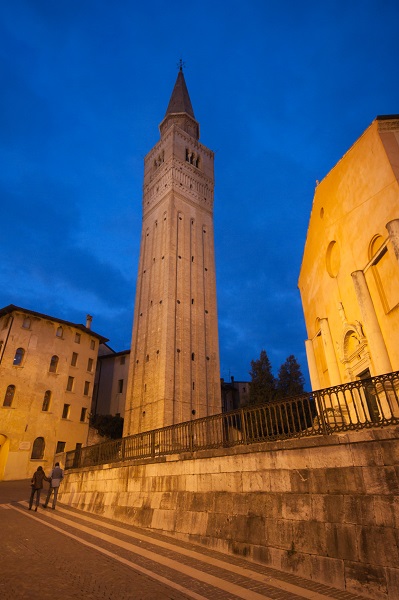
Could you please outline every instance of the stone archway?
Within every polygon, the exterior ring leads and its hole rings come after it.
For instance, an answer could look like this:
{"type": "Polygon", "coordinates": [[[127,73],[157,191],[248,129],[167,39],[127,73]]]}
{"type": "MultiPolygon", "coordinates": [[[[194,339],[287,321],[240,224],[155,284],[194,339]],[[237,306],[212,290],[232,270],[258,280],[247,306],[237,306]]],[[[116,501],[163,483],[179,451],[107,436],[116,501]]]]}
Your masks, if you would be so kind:
{"type": "Polygon", "coordinates": [[[4,477],[4,473],[6,464],[7,463],[9,448],[9,439],[4,434],[0,434],[0,481],[2,481],[4,477]]]}
{"type": "Polygon", "coordinates": [[[360,322],[357,321],[353,323],[345,323],[342,333],[340,357],[345,369],[346,380],[350,381],[354,381],[358,379],[361,373],[371,368],[371,359],[366,337],[364,335],[360,322]]]}

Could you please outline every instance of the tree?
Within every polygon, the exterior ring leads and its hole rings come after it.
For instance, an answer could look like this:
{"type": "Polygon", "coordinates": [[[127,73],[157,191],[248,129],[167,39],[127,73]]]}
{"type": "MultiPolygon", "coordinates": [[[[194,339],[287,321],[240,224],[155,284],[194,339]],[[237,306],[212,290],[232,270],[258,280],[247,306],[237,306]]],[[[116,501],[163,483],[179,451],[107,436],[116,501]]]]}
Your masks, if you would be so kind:
{"type": "Polygon", "coordinates": [[[96,415],[91,417],[91,426],[95,428],[102,437],[107,437],[113,439],[118,439],[122,437],[124,419],[118,415],[113,416],[111,415],[96,415]]]}
{"type": "Polygon", "coordinates": [[[251,360],[251,369],[250,373],[251,377],[251,382],[250,386],[249,399],[249,404],[259,404],[272,401],[276,398],[276,380],[272,373],[270,361],[265,350],[261,350],[259,360],[251,360]]]}
{"type": "Polygon", "coordinates": [[[294,355],[290,355],[281,366],[278,373],[277,384],[276,382],[277,393],[279,398],[284,398],[296,396],[304,393],[304,378],[301,371],[300,366],[294,355]]]}

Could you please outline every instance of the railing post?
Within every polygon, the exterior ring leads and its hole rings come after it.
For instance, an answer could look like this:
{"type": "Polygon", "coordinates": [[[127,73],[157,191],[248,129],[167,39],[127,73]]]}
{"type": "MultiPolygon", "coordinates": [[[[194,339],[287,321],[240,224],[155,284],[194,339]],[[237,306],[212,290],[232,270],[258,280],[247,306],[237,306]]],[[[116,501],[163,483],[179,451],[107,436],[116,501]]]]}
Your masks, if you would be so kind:
{"type": "Polygon", "coordinates": [[[325,420],[325,417],[323,408],[320,396],[320,395],[317,391],[313,393],[316,398],[316,402],[318,409],[318,414],[321,421],[322,429],[322,434],[324,435],[328,435],[328,432],[325,420]]]}
{"type": "Polygon", "coordinates": [[[192,452],[193,452],[194,445],[194,441],[193,424],[191,420],[189,423],[188,429],[189,443],[189,451],[192,452]]]}
{"type": "Polygon", "coordinates": [[[151,451],[151,457],[154,458],[155,456],[155,431],[151,431],[150,445],[151,451]]]}
{"type": "Polygon", "coordinates": [[[242,440],[245,445],[247,438],[246,424],[245,413],[243,409],[240,409],[241,422],[242,426],[242,440]]]}

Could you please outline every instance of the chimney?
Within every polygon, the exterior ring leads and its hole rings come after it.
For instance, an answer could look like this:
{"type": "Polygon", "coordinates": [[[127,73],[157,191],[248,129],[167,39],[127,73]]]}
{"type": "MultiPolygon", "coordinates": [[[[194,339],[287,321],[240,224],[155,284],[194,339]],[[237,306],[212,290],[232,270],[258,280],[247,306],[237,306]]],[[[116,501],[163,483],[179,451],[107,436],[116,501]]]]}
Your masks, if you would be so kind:
{"type": "Polygon", "coordinates": [[[91,329],[91,325],[93,318],[92,316],[88,314],[86,318],[86,327],[87,329],[91,329]]]}

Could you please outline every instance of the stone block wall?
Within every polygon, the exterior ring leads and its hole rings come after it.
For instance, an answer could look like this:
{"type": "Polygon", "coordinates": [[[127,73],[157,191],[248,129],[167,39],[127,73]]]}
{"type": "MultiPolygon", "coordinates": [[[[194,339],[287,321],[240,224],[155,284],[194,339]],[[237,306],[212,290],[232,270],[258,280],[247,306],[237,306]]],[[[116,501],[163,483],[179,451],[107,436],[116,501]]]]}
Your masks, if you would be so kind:
{"type": "Polygon", "coordinates": [[[309,438],[168,456],[156,461],[136,461],[68,471],[60,491],[60,501],[74,507],[212,547],[223,552],[233,553],[270,566],[378,600],[398,600],[399,589],[399,426],[325,437],[309,438]]]}

